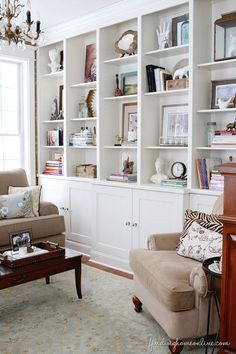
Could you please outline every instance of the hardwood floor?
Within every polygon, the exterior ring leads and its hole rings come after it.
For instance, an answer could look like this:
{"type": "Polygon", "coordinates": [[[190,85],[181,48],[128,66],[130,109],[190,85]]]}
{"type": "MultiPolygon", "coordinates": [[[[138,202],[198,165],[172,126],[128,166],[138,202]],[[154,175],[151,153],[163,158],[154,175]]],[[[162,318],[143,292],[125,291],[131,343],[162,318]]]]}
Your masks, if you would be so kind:
{"type": "Polygon", "coordinates": [[[133,280],[133,275],[129,273],[128,273],[103,265],[92,262],[88,256],[83,256],[82,259],[82,263],[83,263],[89,266],[102,270],[106,272],[111,273],[115,275],[121,276],[131,280],[133,280]]]}

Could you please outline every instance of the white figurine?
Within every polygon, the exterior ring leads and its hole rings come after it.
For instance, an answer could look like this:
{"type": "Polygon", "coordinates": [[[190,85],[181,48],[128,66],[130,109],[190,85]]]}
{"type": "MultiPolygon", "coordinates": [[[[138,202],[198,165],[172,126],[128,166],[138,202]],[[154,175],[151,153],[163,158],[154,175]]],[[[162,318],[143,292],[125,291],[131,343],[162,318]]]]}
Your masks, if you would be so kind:
{"type": "Polygon", "coordinates": [[[236,35],[231,34],[230,37],[230,43],[228,51],[228,55],[226,56],[231,57],[235,57],[236,55],[236,35]]]}
{"type": "Polygon", "coordinates": [[[51,61],[52,62],[47,65],[50,67],[52,73],[59,71],[61,67],[60,62],[60,52],[56,49],[55,48],[50,50],[49,49],[49,53],[48,54],[51,61]]]}
{"type": "Polygon", "coordinates": [[[160,24],[156,30],[156,34],[157,33],[159,49],[162,49],[167,48],[171,46],[170,35],[170,26],[171,24],[166,22],[161,25],[160,24]]]}
{"type": "Polygon", "coordinates": [[[232,107],[232,103],[234,99],[234,97],[230,97],[229,99],[225,99],[221,98],[218,99],[218,104],[220,109],[226,109],[230,107],[231,105],[232,107]]]}
{"type": "Polygon", "coordinates": [[[189,65],[183,67],[179,69],[178,69],[174,72],[173,79],[173,80],[185,78],[189,78],[189,65]]]}
{"type": "Polygon", "coordinates": [[[165,161],[165,160],[159,157],[156,159],[155,166],[156,170],[156,174],[152,176],[150,180],[154,183],[156,184],[160,184],[162,180],[165,180],[169,177],[164,173],[165,161]]]}

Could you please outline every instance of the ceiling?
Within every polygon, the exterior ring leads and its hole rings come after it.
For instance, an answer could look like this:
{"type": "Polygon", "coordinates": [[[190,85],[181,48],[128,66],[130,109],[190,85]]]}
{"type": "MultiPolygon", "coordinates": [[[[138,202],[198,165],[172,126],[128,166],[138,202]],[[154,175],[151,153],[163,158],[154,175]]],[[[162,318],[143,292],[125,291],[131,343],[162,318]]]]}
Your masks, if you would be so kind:
{"type": "Polygon", "coordinates": [[[117,3],[125,1],[123,0],[64,0],[31,0],[31,5],[32,13],[33,17],[39,13],[43,28],[53,27],[54,26],[77,18],[83,16],[88,15],[94,12],[117,3]]]}

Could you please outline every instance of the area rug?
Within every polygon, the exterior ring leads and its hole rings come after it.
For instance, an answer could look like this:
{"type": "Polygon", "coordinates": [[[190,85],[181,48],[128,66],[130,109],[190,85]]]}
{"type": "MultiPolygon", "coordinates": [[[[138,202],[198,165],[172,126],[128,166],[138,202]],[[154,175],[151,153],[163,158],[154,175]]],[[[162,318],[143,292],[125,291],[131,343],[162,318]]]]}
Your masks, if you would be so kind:
{"type": "MultiPolygon", "coordinates": [[[[168,346],[156,345],[156,343],[163,344],[167,338],[164,332],[145,309],[138,315],[134,310],[131,302],[133,282],[131,280],[83,265],[82,278],[82,285],[83,299],[79,300],[76,294],[73,271],[68,272],[51,277],[51,285],[46,285],[44,279],[7,289],[1,290],[0,305],[0,354],[38,354],[45,353],[56,354],[73,353],[77,354],[98,353],[111,354],[120,353],[124,354],[133,353],[137,354],[148,353],[169,354],[168,346]]],[[[204,348],[186,347],[182,353],[204,354],[204,348]]]]}

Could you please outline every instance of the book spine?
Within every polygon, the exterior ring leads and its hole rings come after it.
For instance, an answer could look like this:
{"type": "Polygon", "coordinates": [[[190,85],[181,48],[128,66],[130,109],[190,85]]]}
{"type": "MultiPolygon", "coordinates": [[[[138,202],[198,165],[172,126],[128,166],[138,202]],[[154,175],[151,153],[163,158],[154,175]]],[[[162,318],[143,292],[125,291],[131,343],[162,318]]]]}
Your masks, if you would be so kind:
{"type": "Polygon", "coordinates": [[[199,188],[202,189],[203,189],[203,185],[202,178],[201,170],[200,159],[196,159],[197,177],[198,175],[199,188]]]}

